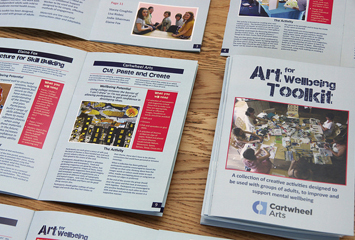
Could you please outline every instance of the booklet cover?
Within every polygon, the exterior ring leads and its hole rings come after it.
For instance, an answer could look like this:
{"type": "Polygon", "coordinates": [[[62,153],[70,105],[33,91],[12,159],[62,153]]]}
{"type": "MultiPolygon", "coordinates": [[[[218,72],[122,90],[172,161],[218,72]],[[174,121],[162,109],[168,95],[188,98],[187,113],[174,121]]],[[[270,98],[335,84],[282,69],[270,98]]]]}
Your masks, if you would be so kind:
{"type": "Polygon", "coordinates": [[[355,140],[351,132],[354,108],[352,96],[354,69],[328,66],[249,56],[231,56],[227,62],[224,83],[203,207],[201,223],[269,234],[290,238],[333,239],[343,235],[353,235],[354,211],[354,153],[348,147],[353,145],[355,140]],[[330,221],[341,218],[341,222],[330,221]]]}
{"type": "Polygon", "coordinates": [[[317,0],[289,0],[285,1],[277,0],[231,0],[221,53],[222,56],[241,55],[247,55],[267,57],[296,61],[330,65],[355,67],[355,59],[354,55],[355,43],[352,38],[354,25],[354,12],[355,8],[353,0],[325,0],[320,2],[317,0]]]}
{"type": "Polygon", "coordinates": [[[183,233],[152,229],[131,224],[105,219],[77,214],[54,211],[33,211],[28,209],[0,204],[0,238],[6,240],[12,239],[21,240],[56,240],[79,239],[83,240],[98,239],[152,240],[164,240],[168,239],[187,240],[223,240],[223,239],[183,233]]]}
{"type": "Polygon", "coordinates": [[[192,61],[123,54],[105,53],[90,53],[62,46],[21,40],[0,39],[0,88],[1,92],[0,139],[1,166],[0,171],[0,192],[44,200],[72,202],[161,216],[164,208],[191,94],[197,69],[197,61],[192,61]]]}
{"type": "Polygon", "coordinates": [[[62,2],[54,1],[39,0],[37,1],[20,1],[12,3],[8,2],[1,3],[0,22],[2,27],[17,27],[34,28],[64,33],[88,40],[140,46],[183,51],[190,51],[199,52],[201,47],[210,1],[208,0],[197,0],[193,1],[185,0],[175,0],[165,1],[161,0],[143,1],[124,0],[118,1],[105,0],[83,1],[66,1],[62,2]]]}
{"type": "Polygon", "coordinates": [[[0,229],[1,233],[0,237],[5,240],[7,239],[26,240],[52,240],[79,239],[83,240],[96,239],[115,239],[119,235],[121,239],[134,240],[140,239],[155,240],[159,231],[135,225],[111,220],[88,216],[70,213],[51,211],[33,211],[28,209],[0,204],[0,229]]]}

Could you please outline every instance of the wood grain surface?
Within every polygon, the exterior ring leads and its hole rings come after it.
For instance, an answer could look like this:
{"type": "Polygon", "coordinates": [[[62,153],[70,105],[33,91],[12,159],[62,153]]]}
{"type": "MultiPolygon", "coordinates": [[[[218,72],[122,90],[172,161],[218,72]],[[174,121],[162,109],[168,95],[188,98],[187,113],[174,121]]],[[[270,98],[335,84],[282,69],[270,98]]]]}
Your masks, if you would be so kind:
{"type": "MultiPolygon", "coordinates": [[[[199,68],[188,112],[166,205],[163,217],[155,217],[117,211],[80,205],[33,200],[0,194],[0,203],[7,204],[37,210],[48,210],[70,212],[120,221],[152,228],[231,239],[283,239],[276,237],[247,232],[200,225],[200,216],[209,164],[218,110],[226,59],[220,55],[226,21],[229,8],[229,0],[211,0],[209,12],[202,46],[201,53],[192,53],[131,46],[87,41],[70,36],[58,33],[33,29],[15,28],[0,28],[0,37],[33,40],[58,44],[80,49],[90,52],[112,52],[145,55],[183,59],[198,60],[199,68]]],[[[341,239],[355,239],[354,237],[345,237],[341,239]]],[[[332,221],[341,221],[341,214],[338,219],[332,221]]]]}

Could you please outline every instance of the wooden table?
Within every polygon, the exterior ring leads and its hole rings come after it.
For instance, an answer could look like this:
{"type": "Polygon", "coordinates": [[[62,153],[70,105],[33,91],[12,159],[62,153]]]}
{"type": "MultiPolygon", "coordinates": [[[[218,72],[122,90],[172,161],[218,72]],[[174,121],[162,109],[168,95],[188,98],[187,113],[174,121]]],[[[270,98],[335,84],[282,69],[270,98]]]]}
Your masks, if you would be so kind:
{"type": "MultiPolygon", "coordinates": [[[[0,37],[32,40],[59,44],[92,52],[113,52],[195,60],[199,60],[199,68],[184,129],[165,209],[163,217],[155,217],[72,204],[39,201],[6,195],[0,195],[0,203],[7,204],[37,210],[49,210],[62,211],[82,214],[125,222],[147,227],[194,234],[232,239],[282,239],[276,237],[241,231],[200,225],[200,216],[211,152],[215,127],[219,105],[226,58],[220,56],[223,37],[229,6],[229,0],[211,0],[210,9],[202,46],[201,53],[191,53],[104,43],[86,41],[73,37],[53,32],[30,29],[16,28],[0,28],[0,37]]],[[[346,237],[342,239],[355,239],[354,237],[346,237]]]]}

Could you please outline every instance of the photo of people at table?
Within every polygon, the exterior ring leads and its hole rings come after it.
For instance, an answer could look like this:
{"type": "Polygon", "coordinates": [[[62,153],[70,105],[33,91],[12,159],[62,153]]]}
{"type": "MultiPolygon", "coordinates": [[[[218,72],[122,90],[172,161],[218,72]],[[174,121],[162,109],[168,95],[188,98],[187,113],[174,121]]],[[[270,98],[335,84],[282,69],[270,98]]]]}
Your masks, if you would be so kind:
{"type": "Polygon", "coordinates": [[[298,20],[306,20],[307,0],[241,0],[239,15],[242,16],[268,17],[277,18],[291,19],[298,20]]]}
{"type": "Polygon", "coordinates": [[[137,10],[137,16],[133,26],[132,34],[141,36],[158,38],[186,40],[191,39],[193,32],[196,17],[198,8],[184,7],[165,5],[144,3],[140,3],[137,10]]]}
{"type": "Polygon", "coordinates": [[[298,179],[337,184],[346,184],[347,149],[348,131],[348,111],[320,108],[243,98],[236,98],[235,102],[231,127],[230,138],[226,168],[231,169],[298,179]]]}

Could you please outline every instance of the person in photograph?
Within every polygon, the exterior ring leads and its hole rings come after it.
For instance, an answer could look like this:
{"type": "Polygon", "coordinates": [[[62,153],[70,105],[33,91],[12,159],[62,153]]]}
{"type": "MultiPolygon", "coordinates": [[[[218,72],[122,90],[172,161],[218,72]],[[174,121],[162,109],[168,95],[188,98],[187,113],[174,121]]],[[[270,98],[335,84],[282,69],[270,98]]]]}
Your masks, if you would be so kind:
{"type": "Polygon", "coordinates": [[[249,107],[245,113],[246,117],[246,122],[247,128],[250,132],[251,131],[255,130],[255,127],[258,126],[262,125],[267,123],[267,120],[265,119],[260,118],[256,116],[255,115],[255,110],[253,108],[249,107]]]}
{"type": "Polygon", "coordinates": [[[145,18],[145,21],[147,25],[153,27],[154,31],[156,28],[159,24],[158,22],[154,23],[153,24],[152,18],[152,14],[154,11],[154,7],[150,6],[149,8],[148,6],[148,14],[145,18]]]}
{"type": "Polygon", "coordinates": [[[332,135],[333,134],[334,126],[335,126],[333,121],[334,117],[334,114],[330,113],[329,113],[327,114],[326,115],[326,120],[322,125],[320,122],[318,123],[321,127],[324,135],[327,137],[332,135]]]}
{"type": "Polygon", "coordinates": [[[246,144],[258,143],[263,141],[263,137],[257,135],[251,132],[245,131],[240,128],[236,127],[235,129],[234,127],[232,131],[233,135],[232,144],[235,148],[240,149],[242,149],[245,145],[246,144]],[[251,138],[253,138],[253,140],[249,139],[246,134],[250,134],[251,138]]]}
{"type": "Polygon", "coordinates": [[[345,140],[340,137],[336,137],[338,138],[335,138],[332,144],[332,146],[326,145],[325,146],[326,149],[331,151],[333,155],[332,157],[332,161],[345,161],[346,159],[346,155],[347,145],[346,140],[345,140]]]}
{"type": "Polygon", "coordinates": [[[148,13],[146,17],[145,16],[145,21],[146,25],[151,25],[151,26],[153,25],[152,20],[152,13],[154,12],[154,8],[151,6],[149,7],[148,8],[148,13]]]}
{"type": "Polygon", "coordinates": [[[183,23],[182,13],[181,15],[181,13],[177,13],[175,16],[175,25],[171,25],[169,29],[168,28],[167,32],[171,32],[175,34],[179,33],[178,32],[178,29],[182,27],[183,23]]]}
{"type": "Polygon", "coordinates": [[[164,18],[161,23],[157,25],[157,28],[162,31],[166,31],[165,32],[170,28],[171,24],[171,18],[170,20],[171,12],[169,11],[165,11],[163,15],[164,17],[164,18]]]}
{"type": "Polygon", "coordinates": [[[246,150],[245,150],[243,154],[243,160],[242,160],[245,166],[250,169],[251,172],[262,173],[269,174],[271,169],[272,165],[271,161],[269,160],[270,154],[268,151],[263,148],[260,148],[257,152],[253,151],[255,150],[250,148],[246,150]],[[262,157],[262,153],[263,151],[263,155],[262,157]]]}
{"type": "Polygon", "coordinates": [[[290,178],[294,178],[306,180],[311,180],[312,178],[312,174],[313,174],[309,164],[304,158],[300,158],[299,160],[292,160],[290,166],[288,170],[288,175],[290,178]]]}
{"type": "Polygon", "coordinates": [[[137,17],[136,21],[134,25],[134,30],[132,31],[136,34],[142,35],[147,33],[153,31],[153,27],[146,24],[144,19],[145,19],[148,14],[148,9],[146,8],[141,8],[138,10],[137,17]]]}
{"type": "Polygon", "coordinates": [[[307,7],[307,0],[297,0],[297,3],[298,7],[294,7],[294,9],[301,11],[305,11],[307,7]]]}
{"type": "Polygon", "coordinates": [[[186,12],[183,17],[184,23],[180,29],[179,28],[178,33],[174,34],[171,35],[174,37],[180,38],[183,39],[188,39],[191,37],[194,25],[195,20],[194,19],[194,13],[192,12],[186,12]]]}
{"type": "Polygon", "coordinates": [[[327,168],[326,175],[328,180],[329,180],[334,183],[343,184],[345,184],[346,178],[346,167],[347,147],[347,143],[346,138],[338,137],[334,139],[332,146],[325,145],[325,148],[331,151],[333,155],[331,158],[332,162],[332,164],[326,166],[327,168]]]}
{"type": "Polygon", "coordinates": [[[177,13],[175,16],[175,21],[176,19],[175,25],[179,27],[181,27],[183,24],[182,14],[181,13],[177,13]]]}

